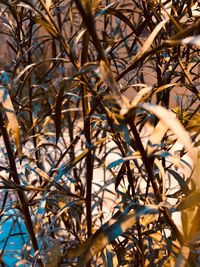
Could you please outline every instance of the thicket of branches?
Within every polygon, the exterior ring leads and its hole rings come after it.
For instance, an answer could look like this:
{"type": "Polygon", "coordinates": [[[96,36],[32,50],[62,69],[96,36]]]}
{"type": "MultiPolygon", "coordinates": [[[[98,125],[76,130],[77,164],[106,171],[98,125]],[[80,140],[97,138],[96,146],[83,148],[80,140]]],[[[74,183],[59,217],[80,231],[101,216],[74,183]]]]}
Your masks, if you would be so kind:
{"type": "Polygon", "coordinates": [[[1,71],[0,76],[0,134],[1,138],[0,179],[1,199],[0,222],[3,233],[5,223],[9,222],[13,225],[6,237],[0,240],[1,266],[12,266],[7,261],[11,257],[13,266],[109,266],[198,266],[200,231],[199,214],[200,186],[199,149],[199,136],[200,122],[199,107],[200,71],[199,60],[200,32],[199,5],[198,1],[121,0],[117,1],[107,0],[37,0],[33,1],[27,0],[18,1],[0,0],[1,71]],[[177,223],[172,215],[179,211],[181,215],[181,222],[177,223]],[[22,244],[21,249],[9,244],[19,239],[22,244]]]}

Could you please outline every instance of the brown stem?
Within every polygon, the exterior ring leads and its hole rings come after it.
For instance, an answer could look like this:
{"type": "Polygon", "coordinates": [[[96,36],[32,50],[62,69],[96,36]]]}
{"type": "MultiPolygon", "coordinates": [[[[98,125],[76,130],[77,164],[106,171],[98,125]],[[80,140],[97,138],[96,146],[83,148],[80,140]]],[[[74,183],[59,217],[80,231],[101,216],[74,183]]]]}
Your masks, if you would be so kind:
{"type": "Polygon", "coordinates": [[[99,59],[104,61],[107,63],[108,63],[107,59],[105,56],[103,49],[99,40],[97,34],[95,26],[95,22],[94,18],[91,13],[91,12],[88,7],[87,14],[80,0],[75,0],[76,5],[83,19],[83,21],[87,29],[87,30],[91,36],[93,40],[93,43],[98,53],[99,59]]]}
{"type": "MultiPolygon", "coordinates": [[[[93,156],[94,151],[90,151],[86,157],[86,204],[87,224],[87,228],[88,236],[89,238],[92,234],[92,214],[91,210],[92,200],[92,190],[93,170],[93,161],[94,163],[93,156]]],[[[87,142],[86,147],[91,145],[91,132],[90,119],[88,116],[90,112],[90,108],[89,101],[87,86],[84,84],[81,85],[82,93],[83,117],[84,121],[84,131],[87,142]]],[[[81,55],[81,64],[82,66],[87,62],[88,58],[89,35],[86,31],[83,36],[82,45],[83,47],[81,55]]],[[[90,263],[87,265],[90,266],[90,263]]]]}
{"type": "MultiPolygon", "coordinates": [[[[2,132],[3,137],[7,152],[8,156],[9,164],[10,164],[11,174],[15,183],[18,185],[21,185],[20,180],[18,175],[16,166],[15,162],[15,158],[13,152],[9,137],[3,118],[2,114],[0,112],[0,128],[2,132]]],[[[25,219],[25,223],[31,239],[33,247],[35,252],[38,251],[38,246],[31,218],[26,197],[23,191],[18,191],[18,195],[22,208],[23,214],[25,219]]],[[[43,267],[42,261],[40,260],[38,260],[38,266],[43,267]]]]}

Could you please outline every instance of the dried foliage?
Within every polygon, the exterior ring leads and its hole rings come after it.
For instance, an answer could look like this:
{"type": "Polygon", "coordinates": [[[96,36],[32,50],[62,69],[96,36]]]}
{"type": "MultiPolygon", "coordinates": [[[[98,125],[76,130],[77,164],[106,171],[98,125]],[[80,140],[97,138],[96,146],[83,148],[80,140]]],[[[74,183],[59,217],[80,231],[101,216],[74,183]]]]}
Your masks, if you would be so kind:
{"type": "Polygon", "coordinates": [[[200,7],[198,1],[152,0],[135,1],[131,0],[45,0],[0,0],[1,69],[0,74],[0,140],[1,144],[0,175],[1,204],[0,215],[1,234],[0,239],[0,266],[44,266],[48,267],[67,266],[128,266],[198,266],[200,261],[199,257],[200,231],[200,179],[199,147],[200,117],[199,109],[200,71],[199,59],[200,35],[200,7]]]}

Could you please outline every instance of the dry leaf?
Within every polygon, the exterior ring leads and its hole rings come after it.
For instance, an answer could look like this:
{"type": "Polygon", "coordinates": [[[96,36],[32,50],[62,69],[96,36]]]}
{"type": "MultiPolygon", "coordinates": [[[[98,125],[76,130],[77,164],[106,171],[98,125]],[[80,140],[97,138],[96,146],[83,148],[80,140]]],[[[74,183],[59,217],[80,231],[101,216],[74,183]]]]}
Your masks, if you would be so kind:
{"type": "Polygon", "coordinates": [[[21,160],[22,154],[21,137],[19,124],[18,123],[14,108],[8,91],[6,88],[6,87],[0,85],[0,102],[1,102],[3,106],[8,120],[9,128],[10,130],[11,128],[11,133],[13,137],[17,150],[18,155],[21,160]]]}
{"type": "Polygon", "coordinates": [[[169,20],[167,19],[162,21],[155,27],[155,29],[153,31],[149,36],[140,50],[135,56],[132,61],[130,65],[131,65],[136,61],[149,49],[153,42],[156,36],[162,28],[166,23],[169,20]]]}
{"type": "Polygon", "coordinates": [[[178,211],[193,207],[193,206],[197,205],[200,201],[200,190],[197,190],[193,192],[187,196],[177,205],[176,210],[178,211]]]}
{"type": "MultiPolygon", "coordinates": [[[[157,116],[162,122],[162,123],[166,125],[166,127],[172,130],[178,138],[178,141],[183,144],[188,152],[188,153],[195,165],[197,162],[197,152],[193,146],[192,142],[191,141],[189,133],[186,131],[182,125],[174,115],[174,113],[161,106],[148,103],[144,103],[140,106],[157,116]]],[[[198,184],[200,182],[195,180],[194,179],[195,184],[198,184]]]]}

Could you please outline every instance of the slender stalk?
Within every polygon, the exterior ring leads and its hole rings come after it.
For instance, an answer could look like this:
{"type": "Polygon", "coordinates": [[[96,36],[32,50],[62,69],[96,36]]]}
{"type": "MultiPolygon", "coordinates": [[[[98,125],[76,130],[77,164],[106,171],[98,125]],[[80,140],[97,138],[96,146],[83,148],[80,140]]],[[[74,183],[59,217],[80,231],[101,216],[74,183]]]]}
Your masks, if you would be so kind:
{"type": "MultiPolygon", "coordinates": [[[[7,152],[10,166],[11,174],[14,181],[17,185],[21,185],[20,180],[18,175],[17,168],[15,163],[15,159],[10,141],[9,137],[3,118],[2,114],[0,112],[0,128],[2,132],[3,137],[7,152]]],[[[18,191],[18,195],[21,205],[23,213],[25,219],[25,223],[31,239],[34,250],[36,253],[38,250],[38,246],[36,237],[34,231],[33,225],[32,223],[30,214],[27,200],[25,195],[23,191],[18,191]]],[[[38,264],[40,267],[44,266],[43,265],[41,260],[38,260],[38,264]]]]}
{"type": "Polygon", "coordinates": [[[88,10],[85,10],[80,0],[75,0],[76,5],[83,19],[83,21],[87,29],[93,40],[94,44],[95,47],[98,53],[99,59],[104,61],[107,63],[108,63],[107,59],[105,56],[103,49],[99,40],[97,34],[95,26],[95,21],[93,15],[92,15],[90,10],[88,6],[87,9],[88,10]]]}
{"type": "MultiPolygon", "coordinates": [[[[92,234],[92,213],[91,209],[92,201],[92,190],[93,170],[93,151],[90,151],[86,157],[86,207],[87,227],[88,236],[89,238],[92,234]]],[[[83,111],[84,127],[84,131],[87,142],[86,147],[87,147],[91,145],[91,132],[90,119],[88,116],[90,112],[90,108],[89,101],[88,92],[86,84],[82,84],[81,86],[82,100],[83,111]]],[[[88,58],[88,54],[89,36],[88,32],[85,32],[83,36],[82,44],[81,63],[82,66],[87,62],[88,58]]],[[[90,266],[90,263],[88,263],[88,266],[90,266]]]]}
{"type": "MultiPolygon", "coordinates": [[[[34,148],[38,147],[37,146],[37,143],[36,132],[35,128],[32,127],[34,123],[33,122],[33,109],[32,100],[33,96],[32,91],[32,80],[31,76],[28,77],[29,93],[29,113],[31,128],[32,126],[31,133],[33,141],[34,148]]],[[[33,32],[32,34],[34,23],[32,19],[32,15],[29,11],[30,15],[29,33],[28,48],[28,65],[32,63],[31,51],[30,48],[32,44],[32,40],[33,32]]],[[[39,150],[35,150],[35,154],[36,162],[37,166],[42,169],[42,167],[40,161],[40,154],[39,150]]],[[[40,184],[42,183],[42,178],[40,177],[39,176],[40,184]]]]}

